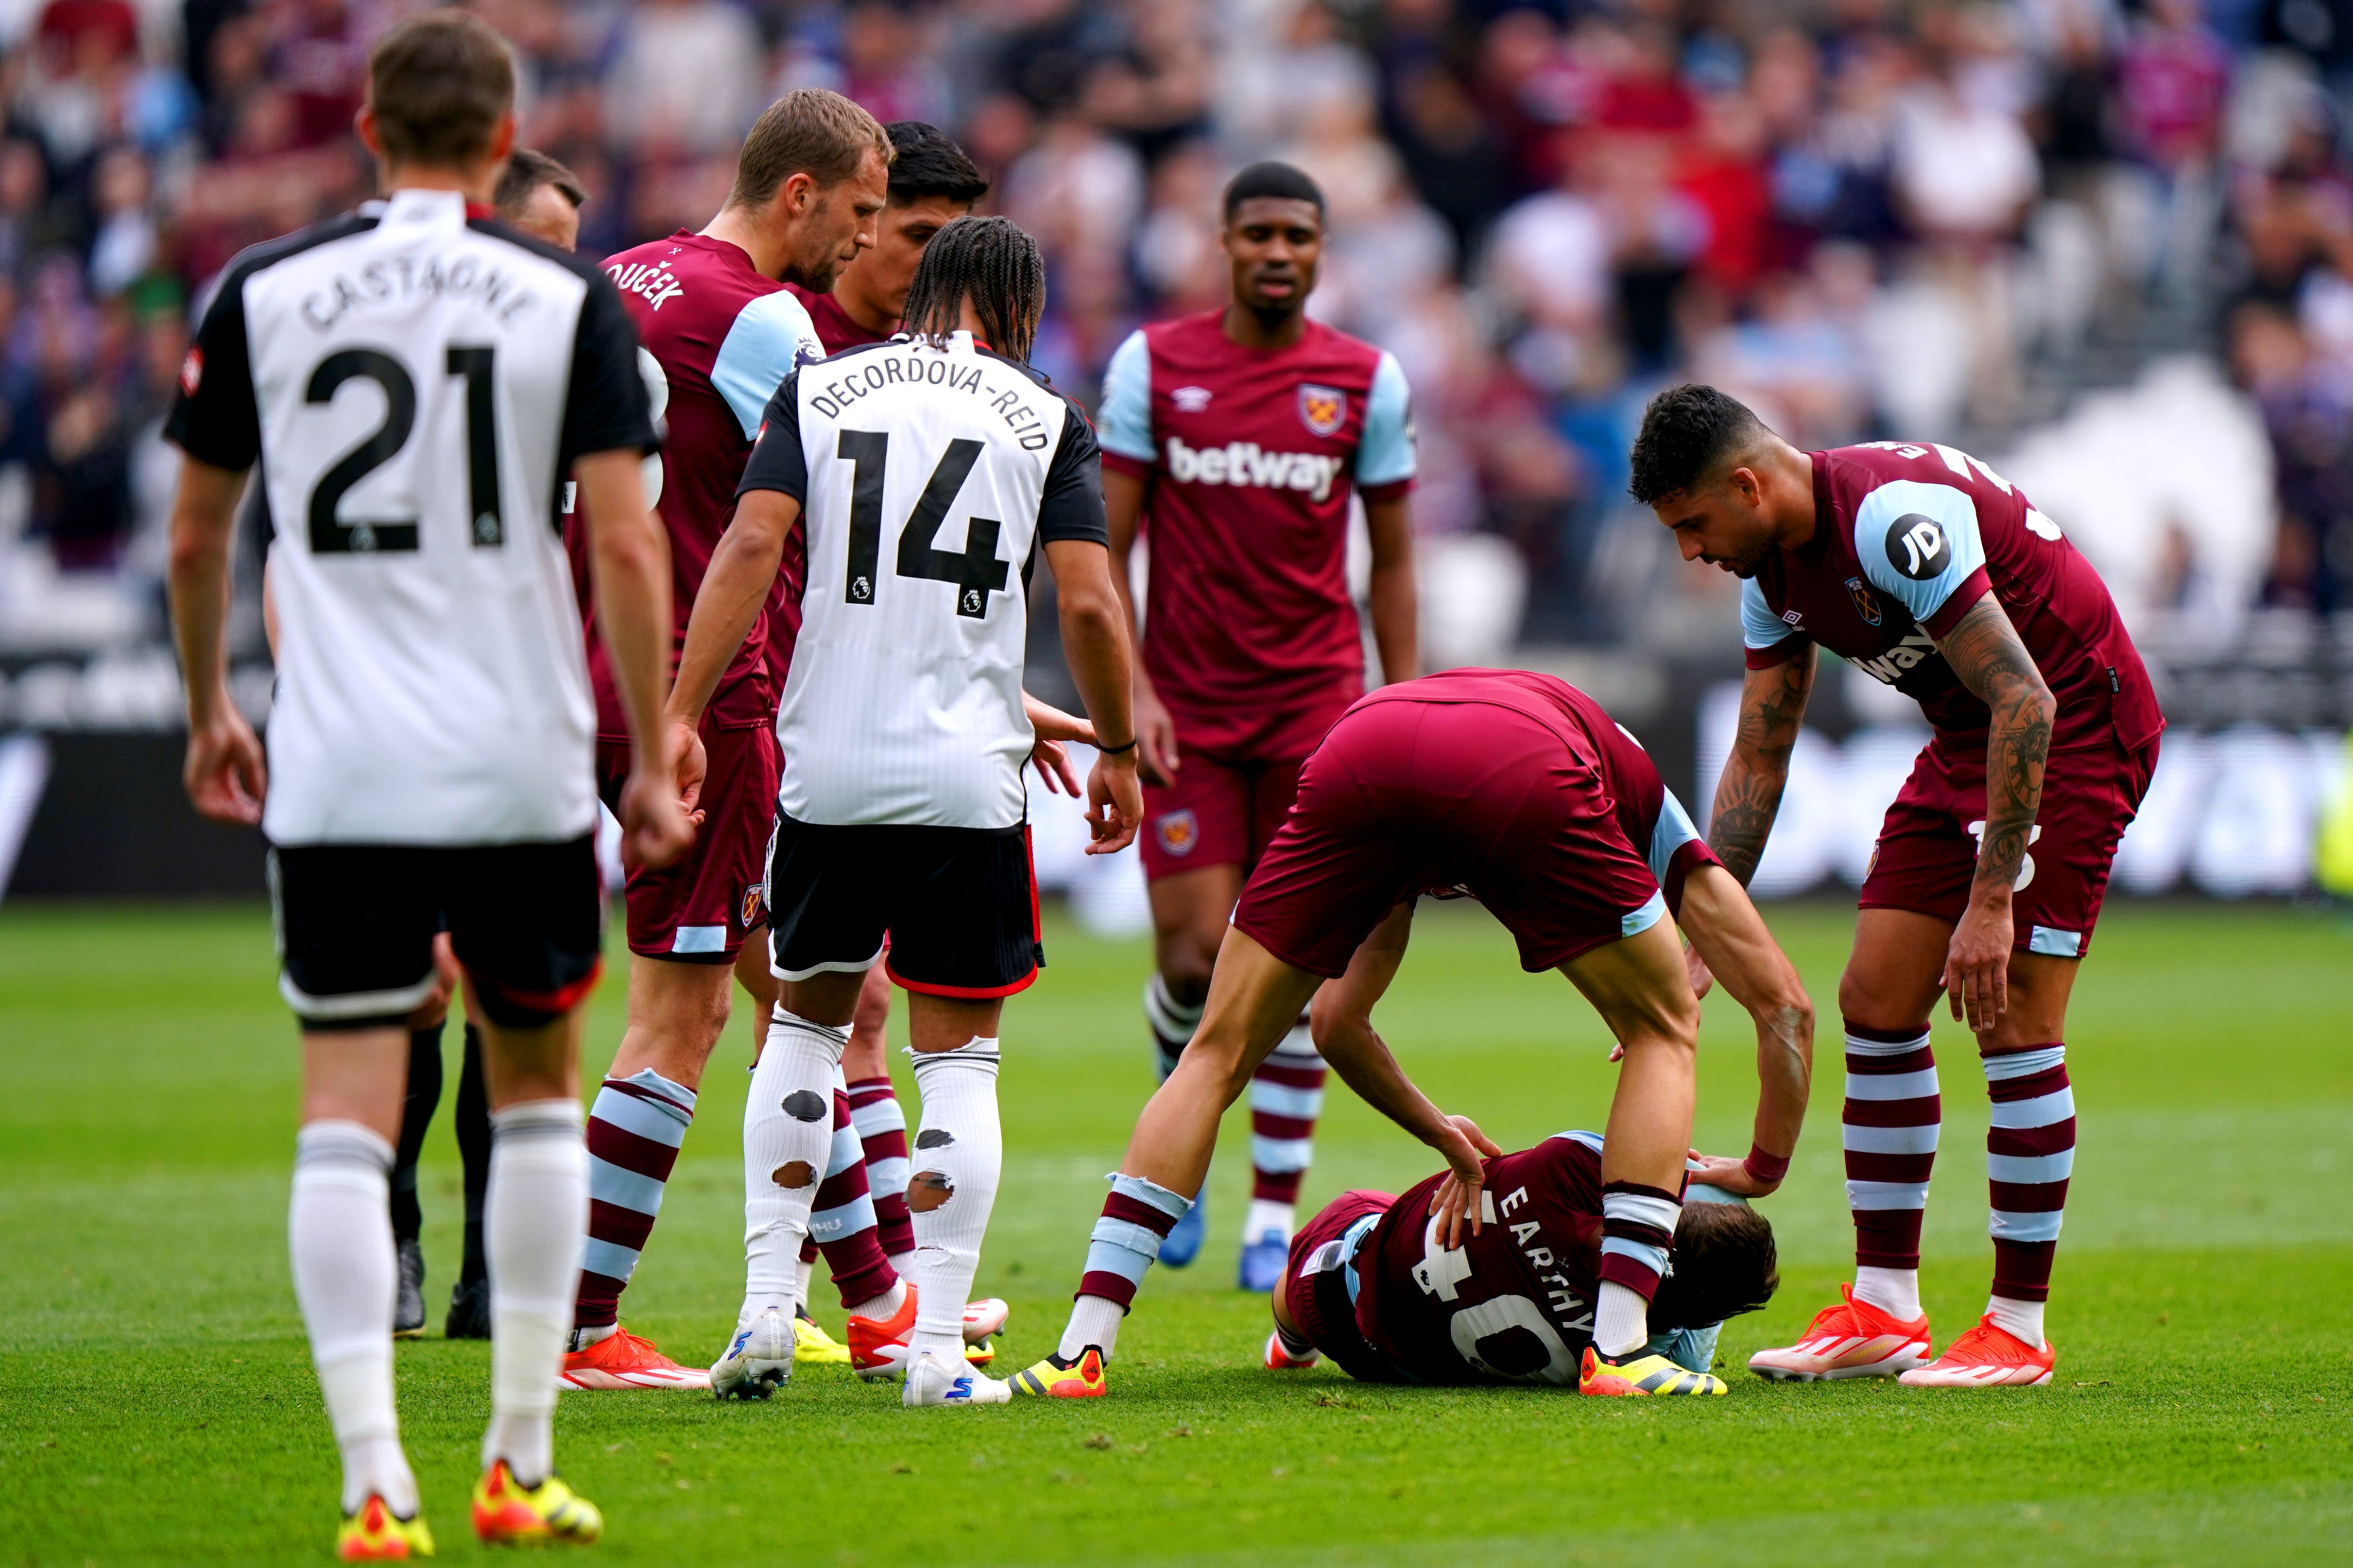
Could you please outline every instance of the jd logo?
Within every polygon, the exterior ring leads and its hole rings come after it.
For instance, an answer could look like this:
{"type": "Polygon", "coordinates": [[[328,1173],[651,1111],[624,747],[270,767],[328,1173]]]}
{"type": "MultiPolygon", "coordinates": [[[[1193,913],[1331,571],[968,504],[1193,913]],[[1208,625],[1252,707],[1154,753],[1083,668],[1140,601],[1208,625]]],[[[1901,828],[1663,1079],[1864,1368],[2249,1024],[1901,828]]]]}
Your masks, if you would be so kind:
{"type": "MultiPolygon", "coordinates": [[[[2013,884],[2013,891],[2021,890],[2030,885],[2034,877],[2036,868],[2032,856],[2029,854],[2021,857],[2021,864],[2013,884]]],[[[1986,825],[1982,819],[1967,824],[1967,830],[1974,842],[1981,846],[1983,830],[1986,825]]],[[[2043,830],[2039,823],[2031,828],[2029,842],[2030,846],[2039,841],[2043,830]]]]}
{"type": "Polygon", "coordinates": [[[869,579],[864,574],[854,578],[850,587],[851,596],[856,600],[862,603],[870,600],[871,595],[871,586],[869,579]]]}
{"type": "Polygon", "coordinates": [[[1884,543],[1890,564],[1912,581],[1927,581],[1938,575],[1949,563],[1949,545],[1936,521],[1922,514],[1913,513],[1899,517],[1890,525],[1884,543]]]}

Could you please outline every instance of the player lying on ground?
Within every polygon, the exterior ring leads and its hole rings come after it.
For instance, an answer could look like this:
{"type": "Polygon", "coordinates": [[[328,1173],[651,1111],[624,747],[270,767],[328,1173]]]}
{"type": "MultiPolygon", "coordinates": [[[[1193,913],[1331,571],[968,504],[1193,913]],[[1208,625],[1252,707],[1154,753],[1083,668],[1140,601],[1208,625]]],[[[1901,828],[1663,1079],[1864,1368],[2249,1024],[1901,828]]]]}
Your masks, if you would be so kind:
{"type": "MultiPolygon", "coordinates": [[[[1323,1355],[1361,1381],[1443,1385],[1506,1381],[1575,1385],[1594,1331],[1602,1230],[1601,1137],[1574,1131],[1486,1163],[1481,1229],[1450,1247],[1440,1236],[1439,1207],[1451,1173],[1440,1172],[1398,1195],[1359,1189],[1342,1194],[1298,1232],[1271,1305],[1274,1325],[1261,1360],[1270,1372],[1304,1368],[1323,1355]]],[[[1673,1363],[1645,1370],[1632,1391],[1643,1394],[1723,1391],[1710,1373],[1718,1331],[1725,1319],[1765,1306],[1778,1285],[1770,1225],[1736,1195],[1694,1180],[1683,1192],[1670,1272],[1651,1300],[1645,1357],[1673,1363]]]]}
{"type": "MultiPolygon", "coordinates": [[[[734,517],[697,598],[671,702],[672,723],[691,737],[718,677],[752,629],[793,543],[806,569],[798,598],[804,619],[778,725],[786,754],[769,870],[771,963],[784,984],[755,1090],[812,1112],[758,1154],[787,1229],[804,1224],[824,1142],[814,1111],[841,1060],[861,987],[889,938],[889,974],[911,993],[909,1027],[923,1105],[909,1186],[919,1300],[902,1400],[910,1406],[1003,1402],[1008,1385],[964,1369],[964,1312],[1002,1165],[996,1088],[1003,999],[1032,984],[1041,959],[1020,766],[1034,740],[1019,691],[1027,616],[1021,564],[1042,553],[1056,583],[1065,657],[1104,742],[1088,783],[1092,853],[1125,847],[1141,810],[1129,717],[1130,659],[1109,567],[1092,426],[1026,363],[1044,300],[1044,264],[1033,240],[1002,218],[963,218],[928,246],[908,296],[908,335],[795,372],[770,399],[734,517]]],[[[721,1391],[779,1375],[749,1353],[776,1333],[773,1309],[744,1321],[712,1375],[721,1391]]]]}
{"type": "MultiPolygon", "coordinates": [[[[1725,965],[1725,984],[1756,1017],[1764,1047],[1759,1134],[1774,1141],[1746,1170],[1710,1175],[1765,1191],[1779,1176],[1802,1121],[1812,1013],[1800,984],[1731,878],[1702,875],[1714,865],[1645,754],[1587,695],[1553,678],[1516,671],[1459,670],[1385,688],[1352,706],[1306,763],[1296,805],[1244,890],[1221,951],[1201,1028],[1140,1120],[1093,1236],[1076,1306],[1057,1352],[1015,1379],[1020,1392],[1071,1397],[1099,1394],[1123,1314],[1206,1167],[1219,1117],[1322,981],[1356,973],[1355,1011],[1366,1015],[1404,944],[1399,903],[1430,888],[1457,888],[1482,900],[1515,939],[1525,970],[1559,968],[1594,1006],[1624,1050],[1604,1157],[1602,1255],[1593,1347],[1583,1363],[1581,1387],[1592,1394],[1630,1394],[1653,1373],[1645,1315],[1672,1249],[1693,1113],[1697,1006],[1668,910],[1679,901],[1696,949],[1725,965]],[[1388,921],[1388,946],[1360,955],[1360,946],[1388,921]]],[[[1443,1154],[1461,1184],[1448,1192],[1450,1244],[1466,1205],[1476,1232],[1482,1156],[1500,1153],[1465,1119],[1445,1117],[1419,1092],[1368,1026],[1328,1030],[1326,1058],[1360,1096],[1443,1154]]]]}
{"type": "Polygon", "coordinates": [[[1848,1055],[1843,1142],[1857,1244],[1857,1281],[1792,1347],[1760,1352],[1750,1365],[1763,1375],[1799,1379],[1897,1374],[1909,1385],[2047,1384],[2055,1360],[2042,1324],[2076,1138],[2063,1042],[2066,1003],[2098,915],[2116,846],[2150,782],[2163,723],[2147,673],[2099,577],[2052,522],[1982,462],[1946,446],[1889,442],[1805,454],[1715,388],[1690,385],[1664,392],[1649,405],[1632,456],[1632,492],[1674,531],[1682,553],[1739,576],[1747,665],[1736,739],[1715,794],[1709,844],[1745,883],[1765,851],[1821,647],[1919,701],[1935,731],[1886,817],[1862,888],[1854,946],[1839,991],[1848,1055]],[[1916,1286],[1921,1222],[1941,1117],[1928,1020],[1940,992],[1976,1035],[1994,1112],[1987,1147],[1995,1271],[1987,1313],[1934,1361],[1916,1286]]]}
{"type": "MultiPolygon", "coordinates": [[[[1243,168],[1225,189],[1219,238],[1229,263],[1230,299],[1220,308],[1138,329],[1110,359],[1101,401],[1105,499],[1116,583],[1128,598],[1130,549],[1144,538],[1151,561],[1135,693],[1147,822],[1141,844],[1155,926],[1155,971],[1144,995],[1158,1079],[1165,1080],[1198,1022],[1224,930],[1240,891],[1294,798],[1303,759],[1365,687],[1364,645],[1345,566],[1352,503],[1361,497],[1370,552],[1369,619],[1387,682],[1419,674],[1409,494],[1417,467],[1406,377],[1394,355],[1307,317],[1324,242],[1325,199],[1306,173],[1269,161],[1243,168]]],[[[1259,1068],[1250,1088],[1252,1184],[1238,1273],[1243,1289],[1269,1290],[1282,1268],[1327,1078],[1303,1016],[1259,1068]]],[[[1205,1215],[1198,1198],[1161,1247],[1161,1262],[1182,1267],[1199,1250],[1205,1215]]]]}
{"type": "Polygon", "coordinates": [[[384,202],[244,253],[227,272],[197,334],[165,432],[187,455],[174,510],[171,601],[189,702],[188,792],[205,815],[260,825],[269,841],[285,995],[302,1023],[303,1100],[289,1226],[293,1278],[344,1473],[340,1554],[352,1560],[429,1554],[416,1483],[398,1438],[389,1347],[396,1268],[386,1205],[415,1009],[435,990],[434,938],[443,927],[487,1026],[483,1066],[494,1139],[484,1208],[492,1326],[492,1411],[471,1518],[485,1541],[594,1540],[602,1521],[553,1471],[554,1377],[582,1250],[588,1185],[577,1096],[578,1007],[598,973],[601,931],[588,679],[554,522],[567,470],[577,479],[616,682],[638,750],[618,805],[629,853],[649,865],[674,860],[691,838],[670,784],[675,767],[659,716],[669,589],[638,462],[658,443],[626,314],[602,275],[468,212],[489,196],[513,142],[512,69],[506,46],[477,18],[446,10],[405,21],[374,47],[358,132],[377,161],[384,202]],[[276,521],[270,572],[282,628],[268,761],[225,690],[229,523],[257,461],[276,521]],[[498,290],[424,285],[458,277],[501,279],[498,290]]]}

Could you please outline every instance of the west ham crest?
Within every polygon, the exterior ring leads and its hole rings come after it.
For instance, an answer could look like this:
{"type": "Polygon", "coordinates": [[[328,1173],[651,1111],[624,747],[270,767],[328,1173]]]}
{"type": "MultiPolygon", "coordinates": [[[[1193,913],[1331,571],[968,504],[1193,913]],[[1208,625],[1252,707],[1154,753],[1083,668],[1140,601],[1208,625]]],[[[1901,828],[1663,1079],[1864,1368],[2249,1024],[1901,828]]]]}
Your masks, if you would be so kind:
{"type": "Polygon", "coordinates": [[[1875,627],[1882,624],[1882,612],[1874,596],[1859,577],[1849,577],[1845,584],[1849,591],[1856,612],[1866,624],[1875,627]]]}
{"type": "Polygon", "coordinates": [[[739,926],[748,929],[763,921],[764,888],[762,884],[754,883],[748,886],[744,892],[738,922],[739,926]]]}
{"type": "Polygon", "coordinates": [[[1155,826],[1163,850],[1172,856],[1182,857],[1189,854],[1198,845],[1198,822],[1194,812],[1188,808],[1166,813],[1157,818],[1155,826]]]}
{"type": "Polygon", "coordinates": [[[1347,414],[1347,396],[1343,391],[1314,384],[1301,384],[1298,389],[1299,414],[1303,425],[1318,437],[1329,437],[1337,433],[1345,422],[1347,414]]]}

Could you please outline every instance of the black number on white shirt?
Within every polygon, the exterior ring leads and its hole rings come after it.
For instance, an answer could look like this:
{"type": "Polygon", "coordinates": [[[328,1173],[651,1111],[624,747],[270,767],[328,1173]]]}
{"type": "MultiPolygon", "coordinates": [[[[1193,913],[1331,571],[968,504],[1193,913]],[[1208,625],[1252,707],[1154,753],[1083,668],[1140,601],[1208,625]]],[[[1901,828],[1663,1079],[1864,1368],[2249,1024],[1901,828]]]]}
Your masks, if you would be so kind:
{"type": "MultiPolygon", "coordinates": [[[[981,442],[965,438],[952,439],[899,535],[894,569],[900,577],[946,582],[956,588],[955,614],[972,618],[986,618],[990,595],[1007,589],[1008,564],[996,556],[1001,522],[975,516],[968,520],[965,549],[960,553],[940,550],[934,540],[984,448],[981,442]]],[[[838,434],[837,456],[854,465],[845,602],[866,605],[875,602],[888,434],[844,429],[838,434]]]]}
{"type": "MultiPolygon", "coordinates": [[[[400,361],[376,350],[351,349],[330,354],[315,368],[305,388],[305,401],[315,405],[332,403],[340,388],[353,378],[375,381],[386,397],[384,421],[368,437],[344,454],[321,476],[308,505],[309,544],[313,554],[412,552],[419,548],[417,521],[412,518],[343,521],[338,514],[344,494],[402,450],[414,430],[417,404],[415,382],[400,361]]],[[[447,372],[467,381],[471,541],[477,547],[503,545],[503,526],[500,489],[492,347],[450,347],[447,351],[447,372]]]]}
{"type": "Polygon", "coordinates": [[[382,426],[323,472],[312,491],[308,510],[309,544],[313,554],[417,551],[419,531],[416,518],[340,521],[337,510],[345,493],[400,451],[413,430],[417,408],[416,386],[406,369],[395,358],[375,350],[352,349],[331,353],[315,368],[305,389],[305,401],[313,405],[330,404],[345,382],[360,377],[376,382],[387,403],[382,426]]]}

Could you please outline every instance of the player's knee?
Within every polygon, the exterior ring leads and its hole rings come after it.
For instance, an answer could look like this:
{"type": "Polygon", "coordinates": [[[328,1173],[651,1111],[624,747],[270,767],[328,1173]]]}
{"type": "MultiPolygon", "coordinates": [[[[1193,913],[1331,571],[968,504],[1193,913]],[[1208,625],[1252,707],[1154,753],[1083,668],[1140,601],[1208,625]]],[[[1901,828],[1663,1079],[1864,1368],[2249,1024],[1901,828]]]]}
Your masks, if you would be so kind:
{"type": "Polygon", "coordinates": [[[1865,1028],[1876,1032],[1898,1032],[1925,1026],[1925,1019],[1898,1016],[1908,1010],[1891,1004],[1879,988],[1851,967],[1842,975],[1839,985],[1838,1003],[1841,1019],[1847,1026],[1865,1028]]]}
{"type": "Polygon", "coordinates": [[[1214,968],[1216,950],[1214,945],[1204,946],[1192,933],[1185,933],[1161,944],[1159,972],[1172,1001],[1182,1007],[1198,1007],[1206,1002],[1214,968]]]}

